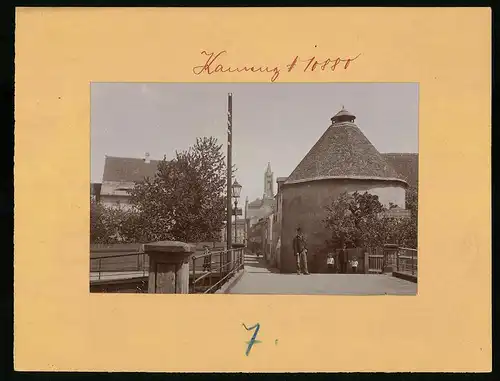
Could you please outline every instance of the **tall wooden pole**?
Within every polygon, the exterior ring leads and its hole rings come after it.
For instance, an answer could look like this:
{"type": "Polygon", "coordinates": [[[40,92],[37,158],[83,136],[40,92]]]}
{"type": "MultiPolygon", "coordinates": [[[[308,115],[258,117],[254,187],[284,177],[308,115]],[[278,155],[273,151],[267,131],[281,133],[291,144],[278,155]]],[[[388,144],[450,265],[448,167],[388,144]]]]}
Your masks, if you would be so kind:
{"type": "Polygon", "coordinates": [[[235,215],[234,220],[235,224],[234,235],[234,243],[238,243],[237,234],[237,209],[238,211],[237,203],[237,199],[235,199],[234,204],[235,207],[234,212],[235,215]]]}
{"type": "Polygon", "coordinates": [[[227,196],[227,213],[226,230],[227,250],[231,249],[232,245],[231,243],[232,237],[231,233],[232,223],[232,93],[228,93],[228,111],[227,134],[227,196]]]}
{"type": "Polygon", "coordinates": [[[244,240],[245,245],[248,245],[248,226],[247,217],[248,201],[248,197],[247,195],[245,202],[245,210],[244,214],[245,226],[244,230],[245,234],[244,236],[245,242],[244,240]]]}

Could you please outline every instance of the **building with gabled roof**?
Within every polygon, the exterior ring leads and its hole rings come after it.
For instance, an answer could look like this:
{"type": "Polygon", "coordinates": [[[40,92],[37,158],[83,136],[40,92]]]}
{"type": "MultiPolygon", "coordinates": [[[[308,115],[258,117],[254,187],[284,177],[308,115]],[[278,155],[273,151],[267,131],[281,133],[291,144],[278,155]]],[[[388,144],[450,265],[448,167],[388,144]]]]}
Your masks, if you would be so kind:
{"type": "Polygon", "coordinates": [[[132,190],[137,182],[141,182],[148,178],[152,178],[155,176],[160,160],[149,160],[149,154],[146,154],[144,158],[130,158],[106,156],[105,161],[102,183],[100,191],[100,202],[106,206],[114,206],[128,208],[130,204],[130,190],[132,190]]]}
{"type": "MultiPolygon", "coordinates": [[[[344,108],[332,117],[330,125],[285,181],[281,185],[281,238],[280,271],[285,272],[294,272],[296,264],[292,243],[296,228],[300,226],[308,241],[309,261],[313,261],[315,253],[320,253],[326,249],[326,242],[330,237],[330,232],[323,226],[323,220],[326,216],[325,207],[342,193],[367,192],[378,196],[381,203],[386,206],[393,204],[400,209],[405,209],[405,195],[408,185],[407,181],[372,144],[355,123],[356,116],[344,108]]],[[[309,264],[314,268],[314,263],[309,264]]]]}
{"type": "Polygon", "coordinates": [[[418,188],[418,153],[382,153],[381,155],[396,171],[408,184],[408,186],[414,188],[418,188]]]}

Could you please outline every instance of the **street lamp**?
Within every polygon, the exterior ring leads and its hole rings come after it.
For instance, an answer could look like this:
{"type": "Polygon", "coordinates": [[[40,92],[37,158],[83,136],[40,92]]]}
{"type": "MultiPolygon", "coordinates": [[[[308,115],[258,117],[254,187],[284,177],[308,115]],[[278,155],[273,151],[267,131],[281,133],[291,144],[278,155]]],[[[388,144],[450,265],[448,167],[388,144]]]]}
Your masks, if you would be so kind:
{"type": "Polygon", "coordinates": [[[235,216],[235,243],[237,243],[237,211],[238,199],[239,199],[242,187],[237,181],[236,178],[232,186],[232,196],[234,200],[234,204],[235,206],[234,210],[235,216]]]}

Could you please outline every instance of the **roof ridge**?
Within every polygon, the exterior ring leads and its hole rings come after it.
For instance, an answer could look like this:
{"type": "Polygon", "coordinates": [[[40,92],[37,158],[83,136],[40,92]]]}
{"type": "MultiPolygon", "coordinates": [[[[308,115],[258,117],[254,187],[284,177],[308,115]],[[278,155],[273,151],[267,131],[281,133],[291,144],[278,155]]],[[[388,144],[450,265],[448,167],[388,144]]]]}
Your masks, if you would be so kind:
{"type": "MultiPolygon", "coordinates": [[[[132,157],[118,156],[105,155],[105,158],[121,159],[136,160],[140,160],[145,161],[145,158],[136,157],[132,157]]],[[[149,159],[149,161],[161,161],[164,159],[149,159]]]]}

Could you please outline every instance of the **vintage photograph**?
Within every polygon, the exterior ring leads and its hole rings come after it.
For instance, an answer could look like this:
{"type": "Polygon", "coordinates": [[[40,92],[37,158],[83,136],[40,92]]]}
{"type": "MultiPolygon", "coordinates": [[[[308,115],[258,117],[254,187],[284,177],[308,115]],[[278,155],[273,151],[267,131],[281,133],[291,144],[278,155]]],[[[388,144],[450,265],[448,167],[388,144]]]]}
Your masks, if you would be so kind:
{"type": "Polygon", "coordinates": [[[334,295],[417,295],[418,273],[418,135],[419,89],[418,83],[92,83],[90,87],[91,111],[90,258],[90,292],[103,293],[257,294],[334,295]]]}

